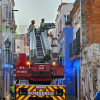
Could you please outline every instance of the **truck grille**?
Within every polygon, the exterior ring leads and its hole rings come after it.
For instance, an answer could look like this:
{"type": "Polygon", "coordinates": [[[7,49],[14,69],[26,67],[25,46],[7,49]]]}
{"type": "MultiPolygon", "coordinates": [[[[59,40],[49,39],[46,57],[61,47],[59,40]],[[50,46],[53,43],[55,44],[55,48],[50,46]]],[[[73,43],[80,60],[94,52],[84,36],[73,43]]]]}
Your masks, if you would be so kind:
{"type": "Polygon", "coordinates": [[[46,72],[42,71],[41,73],[41,71],[35,72],[36,71],[32,72],[32,75],[51,75],[51,72],[46,72]]]}

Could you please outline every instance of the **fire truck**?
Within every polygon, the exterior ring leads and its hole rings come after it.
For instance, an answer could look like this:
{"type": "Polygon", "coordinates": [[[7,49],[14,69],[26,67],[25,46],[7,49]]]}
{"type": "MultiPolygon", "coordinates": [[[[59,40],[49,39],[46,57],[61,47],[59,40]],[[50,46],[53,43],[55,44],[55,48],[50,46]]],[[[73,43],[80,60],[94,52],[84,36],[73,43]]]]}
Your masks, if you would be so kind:
{"type": "MultiPolygon", "coordinates": [[[[51,82],[58,78],[63,78],[64,76],[64,66],[57,64],[52,57],[52,51],[51,46],[48,35],[48,29],[47,31],[48,27],[47,29],[43,31],[39,30],[41,29],[33,30],[28,29],[27,36],[29,40],[29,59],[30,61],[27,60],[26,54],[22,53],[21,52],[18,56],[18,59],[16,65],[16,100],[65,100],[65,95],[66,91],[65,90],[66,86],[64,85],[57,85],[56,81],[55,83],[51,82]]],[[[50,25],[49,27],[51,27],[50,25]]]]}

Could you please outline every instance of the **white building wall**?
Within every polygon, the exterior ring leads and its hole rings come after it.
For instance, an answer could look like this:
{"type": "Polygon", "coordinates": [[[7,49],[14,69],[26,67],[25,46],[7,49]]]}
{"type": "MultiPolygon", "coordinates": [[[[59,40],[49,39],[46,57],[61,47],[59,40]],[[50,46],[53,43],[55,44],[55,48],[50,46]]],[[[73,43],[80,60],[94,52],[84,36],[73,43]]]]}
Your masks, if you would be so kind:
{"type": "Polygon", "coordinates": [[[6,52],[4,50],[6,49],[5,46],[4,42],[7,40],[8,37],[11,42],[11,46],[10,50],[12,53],[13,46],[12,48],[13,41],[12,43],[13,38],[13,34],[10,28],[11,25],[10,20],[11,18],[12,20],[12,10],[14,6],[14,0],[2,0],[2,50],[3,54],[2,58],[3,62],[2,63],[2,67],[3,67],[5,71],[3,71],[3,84],[4,82],[3,87],[2,98],[5,98],[5,100],[10,100],[10,68],[8,68],[8,65],[6,61],[7,57],[6,52]],[[6,65],[7,68],[4,68],[5,63],[7,66],[6,65]]]}
{"type": "Polygon", "coordinates": [[[97,71],[97,81],[98,91],[100,91],[100,68],[98,68],[97,71]]]}
{"type": "Polygon", "coordinates": [[[76,39],[76,33],[81,26],[81,15],[80,10],[81,9],[77,10],[74,16],[76,16],[75,19],[73,17],[73,24],[74,22],[73,31],[73,40],[76,39]],[[77,21],[77,19],[78,19],[78,20],[77,21]]]}
{"type": "Polygon", "coordinates": [[[16,39],[15,42],[15,52],[18,53],[24,53],[24,40],[18,39],[16,39]]]}
{"type": "Polygon", "coordinates": [[[66,21],[67,19],[67,15],[69,15],[71,10],[72,10],[73,6],[73,3],[68,3],[67,5],[63,5],[61,9],[62,14],[61,12],[62,24],[62,30],[63,32],[63,28],[67,27],[65,25],[65,19],[64,15],[66,15],[66,21]]]}
{"type": "Polygon", "coordinates": [[[81,99],[83,100],[85,98],[87,100],[95,100],[94,97],[95,99],[96,95],[95,91],[99,91],[98,90],[100,91],[100,44],[96,44],[96,43],[89,45],[85,46],[82,50],[82,61],[80,69],[81,67],[81,99]]]}
{"type": "MultiPolygon", "coordinates": [[[[10,20],[15,18],[13,17],[12,19],[12,16],[15,16],[11,14],[13,13],[12,10],[14,7],[14,0],[2,0],[2,21],[3,19],[2,25],[3,23],[2,32],[3,36],[2,40],[3,46],[2,44],[3,47],[1,48],[5,49],[4,43],[7,39],[8,37],[9,39],[10,40],[12,44],[11,45],[14,43],[12,42],[13,40],[14,32],[13,34],[10,28],[11,24],[11,21],[10,20]]],[[[13,50],[12,46],[11,48],[11,52],[13,50]]],[[[13,21],[14,21],[14,20],[13,19],[13,21]]]]}
{"type": "Polygon", "coordinates": [[[57,36],[56,34],[57,38],[58,39],[59,39],[58,34],[62,35],[58,32],[61,32],[59,31],[63,32],[63,28],[65,28],[66,27],[65,24],[65,20],[68,20],[67,19],[67,15],[69,15],[71,10],[72,10],[73,6],[73,3],[66,3],[68,4],[63,4],[60,10],[58,10],[58,18],[57,16],[56,22],[57,28],[56,26],[57,30],[57,34],[56,32],[57,36]],[[60,30],[59,27],[60,25],[62,22],[62,26],[61,24],[62,29],[60,30]],[[66,19],[65,19],[64,15],[66,15],[66,19]],[[60,24],[60,19],[61,21],[61,23],[60,24]]]}

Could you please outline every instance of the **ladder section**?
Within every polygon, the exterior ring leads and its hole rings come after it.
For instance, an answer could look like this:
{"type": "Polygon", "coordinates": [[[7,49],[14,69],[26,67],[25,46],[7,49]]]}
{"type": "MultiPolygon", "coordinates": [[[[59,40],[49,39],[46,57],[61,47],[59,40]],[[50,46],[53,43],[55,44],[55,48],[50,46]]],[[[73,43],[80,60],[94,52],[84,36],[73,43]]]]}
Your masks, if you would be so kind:
{"type": "Polygon", "coordinates": [[[40,33],[36,33],[36,42],[37,54],[37,59],[44,59],[44,55],[42,45],[41,40],[40,33]]]}

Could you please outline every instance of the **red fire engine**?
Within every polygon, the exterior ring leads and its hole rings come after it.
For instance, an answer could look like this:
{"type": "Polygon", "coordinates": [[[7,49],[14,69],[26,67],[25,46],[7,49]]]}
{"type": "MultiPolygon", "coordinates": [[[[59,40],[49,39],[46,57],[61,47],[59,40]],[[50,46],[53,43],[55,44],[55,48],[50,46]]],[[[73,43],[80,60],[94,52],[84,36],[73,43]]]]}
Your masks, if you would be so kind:
{"type": "Polygon", "coordinates": [[[59,86],[56,84],[52,85],[52,80],[57,79],[55,78],[60,78],[64,77],[64,66],[60,65],[57,64],[56,61],[53,61],[51,53],[53,53],[50,51],[52,51],[50,47],[51,47],[49,42],[48,39],[47,31],[35,30],[36,31],[28,30],[28,37],[30,41],[29,46],[30,50],[29,59],[30,61],[27,60],[26,54],[22,53],[21,52],[18,56],[18,59],[16,65],[16,78],[17,82],[16,87],[16,100],[65,100],[65,86],[59,86]],[[30,85],[31,84],[33,85],[30,85]]]}

